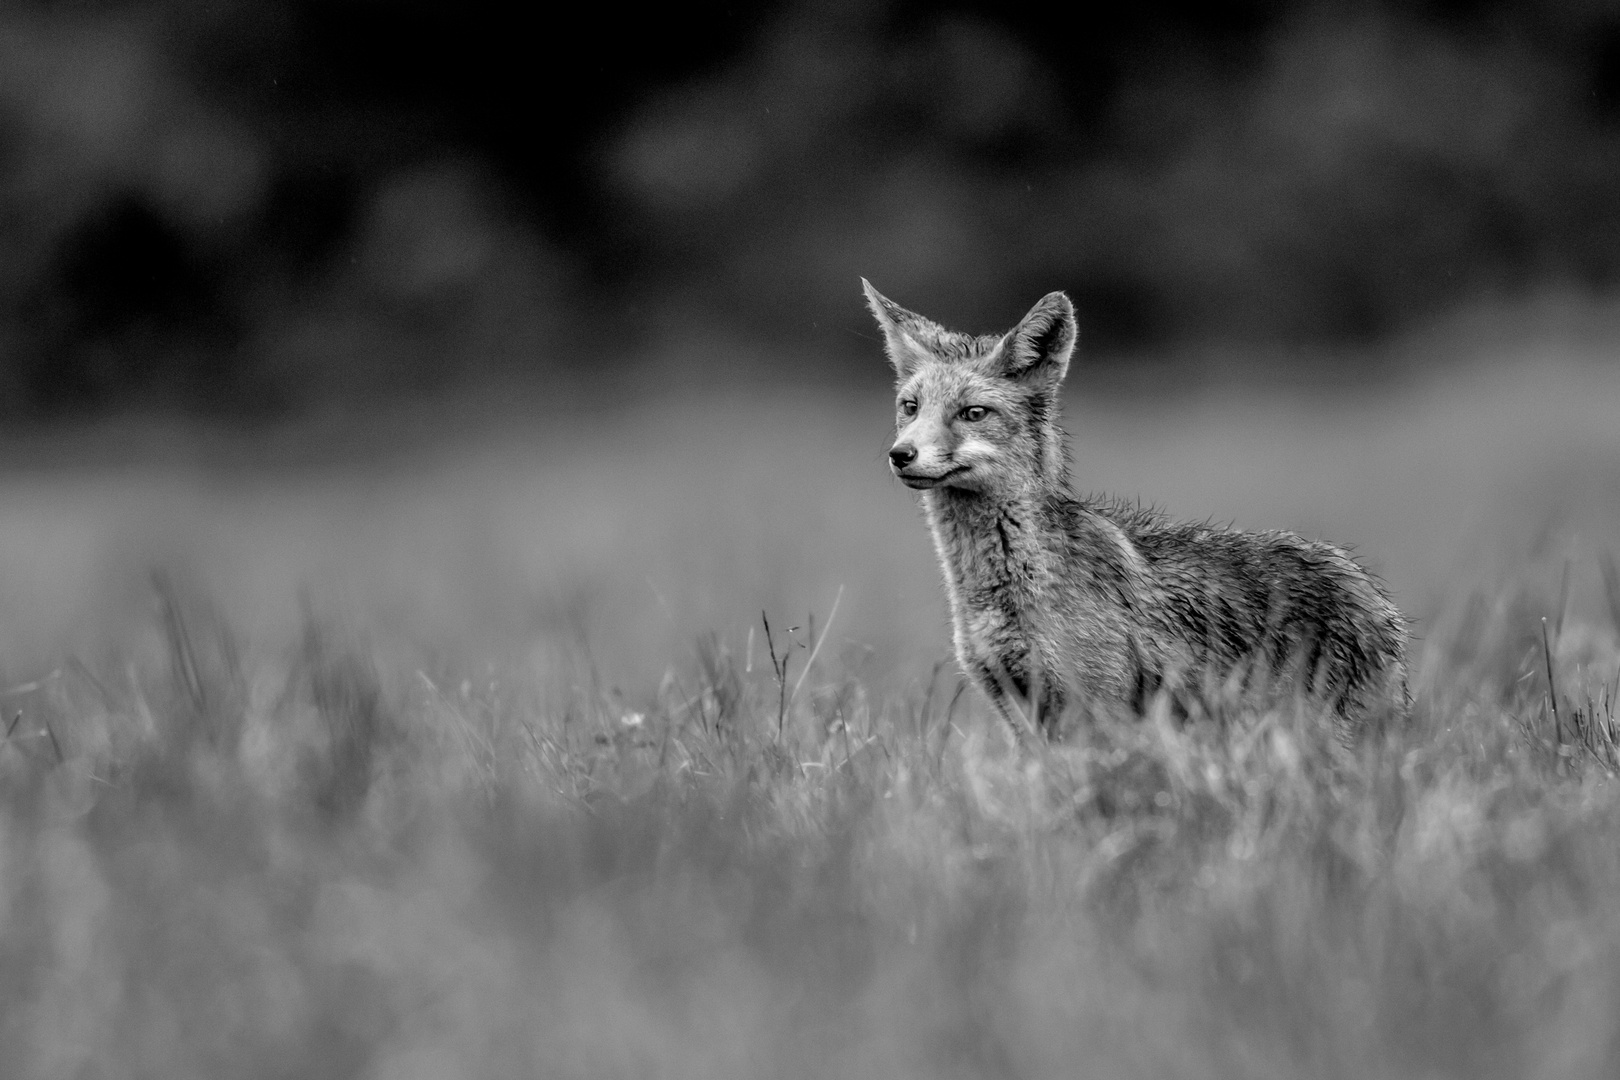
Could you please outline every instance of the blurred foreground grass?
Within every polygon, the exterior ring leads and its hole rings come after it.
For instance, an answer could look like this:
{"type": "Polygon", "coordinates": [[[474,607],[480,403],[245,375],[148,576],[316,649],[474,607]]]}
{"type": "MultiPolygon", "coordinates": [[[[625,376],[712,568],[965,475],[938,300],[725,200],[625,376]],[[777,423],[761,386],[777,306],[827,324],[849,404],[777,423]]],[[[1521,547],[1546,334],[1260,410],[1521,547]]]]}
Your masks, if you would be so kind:
{"type": "Polygon", "coordinates": [[[881,470],[888,402],[818,396],[665,402],[615,415],[538,417],[524,432],[267,469],[218,440],[114,462],[32,455],[3,481],[0,804],[0,1072],[17,1077],[1601,1076],[1620,1067],[1620,803],[1612,718],[1620,650],[1601,570],[1614,531],[1620,389],[1591,368],[1564,368],[1405,387],[1399,399],[1076,400],[1070,415],[1079,485],[1141,494],[1184,516],[1211,514],[1358,542],[1421,622],[1414,721],[1345,756],[1286,701],[1175,726],[1162,717],[1086,730],[1066,745],[1019,751],[954,676],[931,552],[909,499],[881,470]]]}

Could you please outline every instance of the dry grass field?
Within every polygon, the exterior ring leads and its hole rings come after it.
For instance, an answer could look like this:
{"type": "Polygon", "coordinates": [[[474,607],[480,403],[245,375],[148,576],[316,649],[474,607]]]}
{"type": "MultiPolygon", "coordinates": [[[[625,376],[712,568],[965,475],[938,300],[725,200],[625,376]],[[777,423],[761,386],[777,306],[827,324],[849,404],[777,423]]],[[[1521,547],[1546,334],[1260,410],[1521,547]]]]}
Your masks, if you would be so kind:
{"type": "Polygon", "coordinates": [[[1603,570],[1620,537],[1620,395],[1606,334],[1532,329],[1513,336],[1455,331],[1443,362],[1389,389],[1195,388],[1150,396],[1075,375],[1069,411],[1078,486],[1152,500],[1177,515],[1299,530],[1353,545],[1419,621],[1413,722],[1343,754],[1287,701],[1087,730],[1065,745],[1019,750],[954,674],[932,552],[911,498],[883,469],[889,407],[881,370],[863,387],[647,396],[610,407],[529,407],[488,420],[454,412],[359,435],[318,428],[239,435],[130,426],[0,445],[0,1074],[21,1078],[860,1077],[1598,1077],[1620,1070],[1620,788],[1613,779],[1620,587],[1603,570]]]}

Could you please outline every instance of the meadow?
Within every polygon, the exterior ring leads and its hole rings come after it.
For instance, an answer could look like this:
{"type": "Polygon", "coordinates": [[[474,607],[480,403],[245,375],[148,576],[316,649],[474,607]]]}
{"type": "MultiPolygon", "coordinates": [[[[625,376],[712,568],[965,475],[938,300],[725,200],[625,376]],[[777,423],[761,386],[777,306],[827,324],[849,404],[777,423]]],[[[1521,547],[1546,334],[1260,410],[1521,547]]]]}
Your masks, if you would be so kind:
{"type": "Polygon", "coordinates": [[[1078,488],[1139,496],[1177,515],[1296,530],[1352,545],[1415,619],[1413,718],[1345,753],[1293,701],[1212,703],[1207,716],[1091,726],[1060,745],[1019,747],[953,668],[936,565],[912,498],[883,468],[890,406],[875,348],[870,382],[648,391],[611,402],[525,400],[514,408],[450,407],[356,430],[338,420],[246,433],[141,421],[4,439],[0,452],[0,1074],[18,1077],[1515,1077],[1609,1077],[1620,1067],[1620,753],[1613,715],[1620,668],[1620,381],[1611,368],[1612,316],[1449,327],[1392,347],[1440,354],[1413,375],[1289,384],[1213,375],[1165,394],[1172,372],[1119,379],[1075,369],[1068,408],[1078,488]]]}

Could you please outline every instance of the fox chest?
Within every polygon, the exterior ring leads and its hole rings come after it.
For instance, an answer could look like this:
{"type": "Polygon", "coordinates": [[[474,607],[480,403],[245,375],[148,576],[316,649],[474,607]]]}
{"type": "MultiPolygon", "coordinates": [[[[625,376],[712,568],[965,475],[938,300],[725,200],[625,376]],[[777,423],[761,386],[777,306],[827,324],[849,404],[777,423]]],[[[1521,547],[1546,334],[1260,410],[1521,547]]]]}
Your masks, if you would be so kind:
{"type": "Polygon", "coordinates": [[[1058,628],[1052,624],[1052,599],[1051,572],[1038,558],[1012,558],[1000,545],[985,544],[967,550],[941,550],[958,659],[970,672],[987,668],[1008,672],[1022,672],[1032,667],[1049,666],[1057,659],[1058,628]]]}

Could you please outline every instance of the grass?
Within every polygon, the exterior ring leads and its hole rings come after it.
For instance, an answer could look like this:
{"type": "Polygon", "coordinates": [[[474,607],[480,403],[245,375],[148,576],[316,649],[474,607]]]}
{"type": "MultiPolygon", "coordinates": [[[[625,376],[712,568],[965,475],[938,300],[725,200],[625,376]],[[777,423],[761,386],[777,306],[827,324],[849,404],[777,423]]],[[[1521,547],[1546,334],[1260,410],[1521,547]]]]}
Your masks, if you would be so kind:
{"type": "Polygon", "coordinates": [[[0,541],[0,590],[41,603],[37,620],[7,627],[0,780],[0,1072],[17,1077],[823,1077],[1612,1076],[1620,985],[1620,789],[1614,782],[1616,643],[1604,561],[1554,539],[1453,583],[1396,578],[1401,596],[1452,595],[1423,613],[1412,720],[1346,753],[1291,701],[1251,702],[1181,726],[1162,714],[1084,728],[1063,745],[1018,747],[948,662],[927,542],[903,494],[864,474],[882,449],[861,415],[820,444],[796,441],[802,410],[762,406],[709,444],[692,409],[615,428],[584,444],[507,443],[400,467],[253,475],[161,465],[14,475],[0,541]]]}
{"type": "Polygon", "coordinates": [[[543,704],[544,686],[379,671],[364,643],[346,642],[312,616],[300,640],[276,660],[239,658],[221,629],[202,631],[167,597],[163,653],[110,682],[74,664],[7,697],[18,715],[4,746],[5,1017],[0,1052],[12,1075],[1044,1076],[1086,1075],[1599,1075],[1612,1066],[1620,886],[1620,800],[1606,752],[1556,737],[1542,681],[1467,690],[1462,676],[1425,689],[1412,724],[1343,755],[1321,722],[1285,704],[1182,726],[1160,715],[1082,730],[1068,744],[1020,749],[943,670],[922,692],[885,697],[836,669],[782,703],[794,677],[705,639],[642,711],[626,712],[589,687],[543,704]]]}

